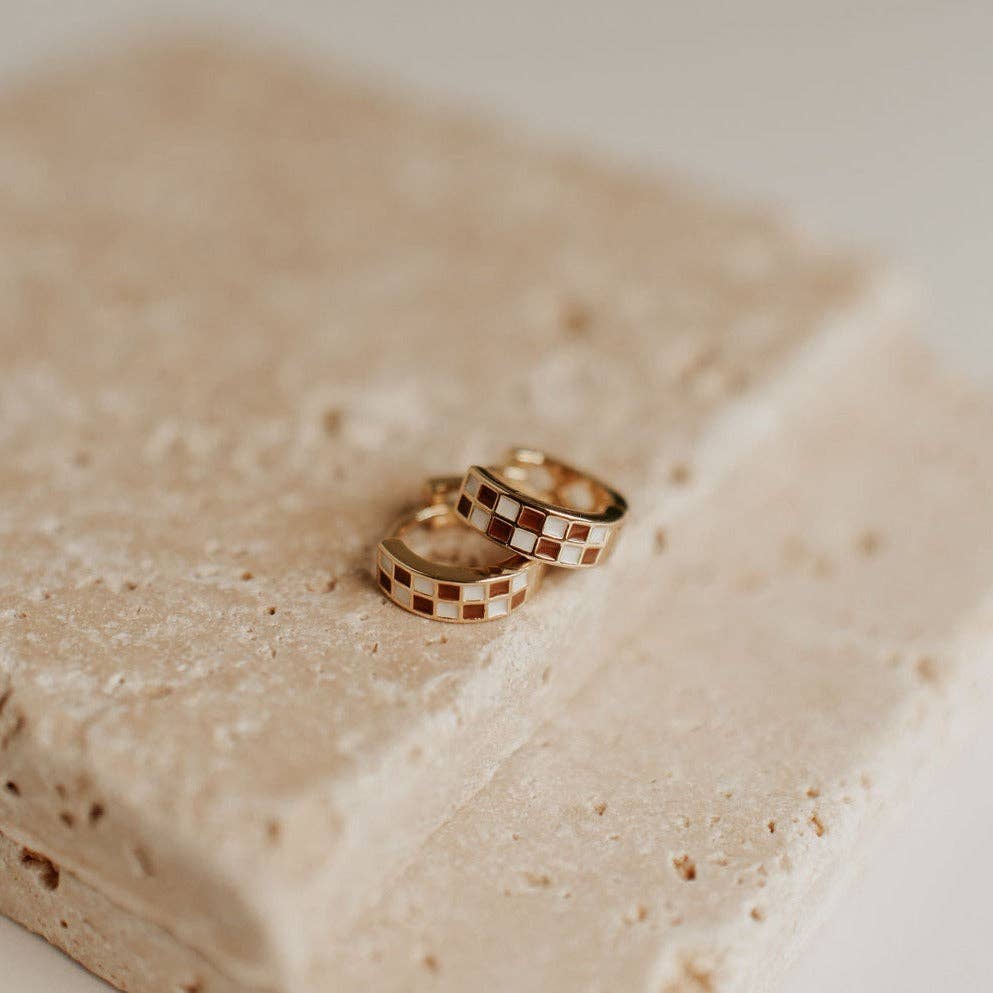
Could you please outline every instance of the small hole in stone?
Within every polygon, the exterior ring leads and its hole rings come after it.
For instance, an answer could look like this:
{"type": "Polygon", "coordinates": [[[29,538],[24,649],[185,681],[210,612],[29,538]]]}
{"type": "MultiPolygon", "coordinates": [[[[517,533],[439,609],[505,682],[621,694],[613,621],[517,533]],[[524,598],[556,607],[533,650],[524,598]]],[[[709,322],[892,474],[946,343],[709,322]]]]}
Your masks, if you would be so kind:
{"type": "Polygon", "coordinates": [[[624,923],[629,925],[647,920],[649,912],[647,906],[643,904],[637,904],[622,916],[624,923]]]}
{"type": "Polygon", "coordinates": [[[598,802],[593,808],[595,813],[599,816],[603,816],[606,811],[607,807],[607,802],[598,802]]]}
{"type": "Polygon", "coordinates": [[[691,476],[691,471],[689,466],[684,463],[677,463],[671,467],[669,474],[669,480],[672,485],[677,486],[683,486],[689,483],[691,476]]]}
{"type": "Polygon", "coordinates": [[[661,553],[665,551],[668,546],[668,535],[665,528],[660,527],[656,529],[654,537],[654,547],[656,553],[661,553]]]}
{"type": "Polygon", "coordinates": [[[75,827],[75,817],[70,811],[63,811],[59,813],[59,819],[67,828],[72,829],[75,827]]]}
{"type": "Polygon", "coordinates": [[[20,797],[20,790],[17,784],[13,781],[7,781],[4,788],[7,792],[16,797],[20,797]]]}
{"type": "Polygon", "coordinates": [[[105,809],[101,803],[93,803],[90,807],[88,814],[88,820],[90,825],[95,825],[105,816],[105,809]]]}
{"type": "Polygon", "coordinates": [[[815,787],[809,787],[806,792],[807,797],[812,798],[816,798],[820,796],[820,790],[815,787]]]}
{"type": "Polygon", "coordinates": [[[241,573],[240,578],[243,581],[248,581],[253,580],[254,576],[252,572],[248,570],[246,570],[241,573]]]}
{"type": "Polygon", "coordinates": [[[753,907],[750,911],[750,917],[757,922],[761,922],[765,920],[765,913],[760,907],[753,907]]]}
{"type": "Polygon", "coordinates": [[[22,865],[37,873],[39,881],[44,889],[53,891],[58,888],[60,880],[60,869],[48,859],[41,855],[28,849],[22,849],[20,860],[22,865]]]}
{"type": "Polygon", "coordinates": [[[685,960],[683,964],[683,982],[678,984],[673,988],[691,990],[695,993],[715,993],[715,977],[713,972],[710,968],[690,960],[685,960]]]}
{"type": "Polygon", "coordinates": [[[767,828],[770,833],[775,833],[776,829],[776,820],[770,820],[767,824],[767,828]]]}
{"type": "Polygon", "coordinates": [[[269,606],[271,607],[268,607],[266,612],[271,616],[276,614],[277,610],[278,609],[274,606],[269,606]]]}
{"type": "Polygon", "coordinates": [[[673,859],[673,865],[678,875],[685,881],[692,881],[696,879],[697,869],[694,861],[689,855],[684,855],[673,859]]]}
{"type": "Polygon", "coordinates": [[[939,671],[934,659],[929,656],[923,656],[917,660],[915,667],[915,671],[918,677],[923,683],[932,685],[937,683],[939,679],[939,671]]]}
{"type": "Polygon", "coordinates": [[[578,298],[570,297],[562,301],[559,310],[559,323],[561,328],[569,334],[578,337],[584,336],[590,331],[592,323],[592,314],[588,305],[578,298]]]}
{"type": "Polygon", "coordinates": [[[527,882],[530,886],[538,888],[546,888],[551,886],[552,881],[550,876],[545,873],[538,873],[530,871],[526,871],[524,875],[527,882]]]}
{"type": "Polygon", "coordinates": [[[818,837],[822,837],[826,833],[826,828],[822,821],[818,813],[814,813],[810,818],[809,821],[815,832],[818,837]]]}
{"type": "Polygon", "coordinates": [[[328,408],[323,414],[321,419],[324,432],[329,436],[335,436],[340,432],[344,419],[342,411],[336,408],[328,408]]]}
{"type": "Polygon", "coordinates": [[[869,529],[867,529],[857,536],[855,544],[858,552],[866,557],[870,557],[876,554],[880,550],[882,543],[882,539],[879,533],[869,529]]]}
{"type": "Polygon", "coordinates": [[[424,955],[422,961],[425,968],[432,972],[436,972],[439,970],[440,966],[438,959],[434,954],[429,953],[424,955]]]}
{"type": "Polygon", "coordinates": [[[67,921],[65,919],[61,919],[59,923],[60,923],[60,927],[63,929],[68,929],[69,926],[67,921]]]}

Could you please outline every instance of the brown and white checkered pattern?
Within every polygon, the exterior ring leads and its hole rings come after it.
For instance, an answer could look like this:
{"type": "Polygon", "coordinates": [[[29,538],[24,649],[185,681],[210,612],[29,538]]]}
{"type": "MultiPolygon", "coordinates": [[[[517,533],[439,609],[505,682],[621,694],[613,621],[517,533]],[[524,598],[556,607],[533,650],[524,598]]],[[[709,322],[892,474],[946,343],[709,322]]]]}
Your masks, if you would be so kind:
{"type": "Polygon", "coordinates": [[[377,553],[377,582],[380,587],[396,604],[415,613],[438,620],[454,622],[470,622],[490,620],[509,615],[526,601],[537,586],[541,568],[535,563],[521,560],[517,570],[505,570],[492,577],[481,571],[478,581],[471,582],[441,581],[417,571],[409,561],[402,561],[380,544],[377,553]]]}
{"type": "Polygon", "coordinates": [[[571,568],[596,565],[619,527],[619,523],[598,523],[582,519],[582,515],[551,511],[491,479],[483,477],[471,469],[464,478],[456,507],[457,514],[472,527],[492,540],[524,556],[571,568]]]}

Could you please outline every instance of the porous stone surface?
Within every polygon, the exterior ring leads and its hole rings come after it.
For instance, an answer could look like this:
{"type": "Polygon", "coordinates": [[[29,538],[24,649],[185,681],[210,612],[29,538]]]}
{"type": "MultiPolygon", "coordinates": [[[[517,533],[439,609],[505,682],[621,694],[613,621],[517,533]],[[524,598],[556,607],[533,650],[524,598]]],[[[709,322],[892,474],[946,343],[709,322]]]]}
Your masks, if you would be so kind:
{"type": "MultiPolygon", "coordinates": [[[[629,668],[634,644],[652,653],[680,643],[726,656],[723,670],[766,701],[783,689],[782,709],[844,702],[833,673],[831,610],[860,612],[845,581],[818,607],[804,683],[764,657],[758,630],[730,666],[736,589],[708,588],[705,615],[690,591],[652,598],[730,571],[749,586],[735,543],[753,539],[757,562],[770,546],[762,529],[730,534],[738,509],[713,495],[815,393],[842,387],[888,326],[900,302],[859,263],[822,251],[772,216],[525,142],[476,121],[384,96],[273,56],[175,44],[143,49],[29,84],[0,103],[0,592],[0,832],[5,838],[2,908],[119,985],[138,991],[254,989],[298,993],[431,981],[457,982],[454,955],[443,970],[432,951],[384,959],[376,928],[396,925],[397,901],[413,906],[444,831],[469,839],[516,762],[536,762],[527,743],[592,677],[629,668]],[[402,613],[377,593],[369,570],[376,541],[426,477],[496,457],[509,441],[541,446],[594,469],[630,497],[633,517],[608,567],[548,581],[540,597],[503,623],[454,629],[402,613]],[[709,553],[659,556],[678,520],[694,521],[709,553]],[[90,905],[99,933],[73,928],[71,910],[90,905]]],[[[667,710],[681,697],[728,704],[721,733],[743,763],[773,737],[756,731],[743,693],[686,657],[653,675],[661,734],[693,733],[667,710]]],[[[703,746],[668,802],[687,816],[713,806],[708,783],[721,764],[703,746]]],[[[806,441],[749,473],[756,501],[795,481],[806,441]]],[[[459,946],[466,977],[484,929],[498,934],[518,905],[478,906],[478,928],[459,946]]],[[[947,558],[949,612],[959,577],[988,578],[976,559],[947,558]]],[[[526,917],[551,962],[565,954],[548,916],[526,917]]],[[[610,746],[587,756],[591,777],[622,769],[610,746]]],[[[784,597],[820,559],[801,545],[784,597]]],[[[859,427],[858,396],[848,396],[838,442],[859,427]]],[[[555,989],[551,964],[521,981],[555,989]]],[[[916,602],[944,635],[949,614],[916,602]]],[[[912,475],[915,467],[888,454],[880,467],[912,475]]],[[[549,866],[531,870],[543,894],[555,876],[549,866]]],[[[883,693],[881,714],[894,715],[905,698],[883,693]]],[[[854,666],[855,697],[877,687],[854,666]]],[[[595,955],[595,923],[592,915],[580,930],[595,955]]],[[[824,781],[841,767],[825,752],[824,781]]],[[[464,864],[456,845],[441,861],[464,864]]],[[[841,506],[858,509],[856,486],[841,506]]]]}
{"type": "Polygon", "coordinates": [[[212,963],[159,927],[111,902],[104,894],[67,871],[0,834],[0,911],[47,939],[122,990],[161,990],[170,993],[240,993],[244,988],[216,970],[212,963]]]}
{"type": "Polygon", "coordinates": [[[489,991],[643,990],[647,993],[753,993],[775,989],[783,970],[860,860],[880,819],[893,832],[917,777],[951,736],[969,729],[970,701],[989,689],[993,658],[993,447],[983,443],[993,425],[993,396],[980,397],[935,370],[932,356],[898,337],[867,351],[839,378],[823,383],[743,462],[671,526],[651,568],[653,580],[627,597],[623,609],[654,617],[616,641],[610,660],[579,694],[505,763],[487,786],[435,833],[325,966],[353,991],[460,991],[476,988],[483,975],[489,991]]]}

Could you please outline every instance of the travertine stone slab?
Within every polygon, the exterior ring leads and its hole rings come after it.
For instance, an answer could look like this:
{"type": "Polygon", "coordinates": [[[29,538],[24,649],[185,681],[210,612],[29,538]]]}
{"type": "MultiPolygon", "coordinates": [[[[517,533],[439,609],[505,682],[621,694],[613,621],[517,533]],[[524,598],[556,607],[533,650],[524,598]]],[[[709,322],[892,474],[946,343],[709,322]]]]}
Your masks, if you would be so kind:
{"type": "Polygon", "coordinates": [[[122,990],[159,990],[173,993],[242,993],[243,987],[217,971],[213,964],[165,931],[108,900],[105,895],[62,868],[54,877],[54,868],[25,856],[23,847],[0,834],[0,911],[49,940],[122,990]]]}
{"type": "Polygon", "coordinates": [[[784,967],[858,860],[881,810],[904,808],[916,776],[969,714],[968,699],[993,671],[993,400],[978,396],[935,372],[932,357],[896,337],[820,390],[701,503],[669,528],[669,545],[657,556],[654,577],[626,606],[652,612],[655,622],[618,641],[612,662],[505,764],[485,789],[440,829],[325,968],[349,991],[464,991],[484,983],[489,991],[560,993],[609,989],[669,993],[773,991],[784,967]]]}
{"type": "MultiPolygon", "coordinates": [[[[694,509],[815,381],[824,387],[881,328],[895,301],[858,264],[820,252],[773,218],[527,144],[475,123],[324,78],[277,58],[174,46],[139,51],[28,86],[0,104],[0,785],[0,832],[54,865],[90,899],[185,952],[168,983],[184,984],[191,954],[243,989],[336,989],[319,965],[432,833],[628,638],[659,631],[657,614],[609,607],[651,585],[656,528],[694,509]],[[598,470],[631,498],[634,519],[610,568],[556,582],[506,623],[452,630],[407,615],[382,600],[368,574],[375,541],[424,478],[493,457],[510,441],[539,445],[598,470]]],[[[107,954],[47,921],[5,887],[4,907],[100,971],[107,954]]],[[[167,990],[165,975],[118,959],[113,972],[135,990],[167,990]]]]}

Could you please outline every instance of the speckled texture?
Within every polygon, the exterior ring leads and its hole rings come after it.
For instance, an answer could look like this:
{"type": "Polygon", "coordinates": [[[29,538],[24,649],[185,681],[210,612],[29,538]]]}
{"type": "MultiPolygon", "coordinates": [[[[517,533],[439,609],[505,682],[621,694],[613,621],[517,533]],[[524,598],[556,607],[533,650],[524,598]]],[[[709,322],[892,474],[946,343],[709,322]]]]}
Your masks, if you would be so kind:
{"type": "MultiPolygon", "coordinates": [[[[330,939],[348,937],[423,842],[631,636],[659,637],[658,614],[616,610],[655,573],[656,528],[693,509],[815,383],[830,383],[885,325],[894,300],[859,264],[820,251],[772,217],[525,143],[477,122],[383,97],[267,55],[224,53],[208,46],[163,46],[34,83],[0,104],[0,567],[0,783],[0,832],[48,858],[118,913],[199,953],[236,984],[299,993],[337,988],[325,962],[330,939]],[[446,629],[384,603],[368,573],[372,547],[424,477],[490,459],[511,441],[543,446],[610,479],[632,500],[632,521],[609,567],[548,583],[540,599],[498,628],[446,629]]],[[[130,969],[132,990],[173,993],[164,976],[130,969]]],[[[94,969],[100,961],[49,924],[44,931],[94,969]]],[[[172,985],[183,982],[188,961],[179,955],[172,985]]]]}
{"type": "Polygon", "coordinates": [[[500,993],[629,990],[650,993],[756,993],[774,990],[783,969],[860,859],[881,812],[904,811],[915,780],[950,736],[968,729],[969,700],[993,673],[993,447],[983,443],[993,426],[993,403],[935,371],[932,357],[895,336],[830,382],[811,380],[812,393],[757,450],[693,509],[672,522],[654,563],[654,582],[626,601],[628,609],[650,609],[656,622],[617,642],[611,664],[504,764],[488,786],[429,840],[417,858],[362,919],[329,968],[349,991],[454,993],[479,987],[500,993]]]}
{"type": "Polygon", "coordinates": [[[65,869],[54,870],[50,863],[40,862],[25,853],[24,848],[0,834],[0,910],[83,962],[88,968],[123,990],[159,990],[176,993],[244,993],[244,987],[218,972],[210,962],[164,930],[127,911],[65,869]]]}

